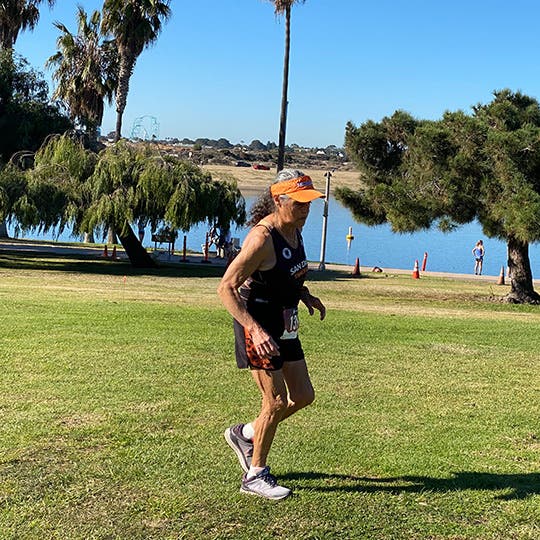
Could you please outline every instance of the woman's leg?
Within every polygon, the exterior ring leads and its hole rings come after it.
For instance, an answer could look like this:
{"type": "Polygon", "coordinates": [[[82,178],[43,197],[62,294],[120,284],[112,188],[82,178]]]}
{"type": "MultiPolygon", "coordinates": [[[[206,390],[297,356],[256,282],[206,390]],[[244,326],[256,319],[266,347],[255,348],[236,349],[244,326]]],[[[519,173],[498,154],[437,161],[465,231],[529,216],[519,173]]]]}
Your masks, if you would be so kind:
{"type": "Polygon", "coordinates": [[[252,370],[252,374],[262,394],[262,404],[260,413],[253,423],[254,430],[253,445],[253,454],[251,465],[255,467],[265,467],[269,451],[274,438],[277,426],[281,420],[288,407],[287,388],[282,370],[272,371],[268,371],[260,369],[252,370]]]}
{"type": "Polygon", "coordinates": [[[301,409],[309,405],[314,401],[315,395],[314,390],[309,375],[305,360],[290,362],[285,362],[283,366],[283,373],[288,392],[288,400],[287,409],[280,420],[287,418],[301,409]]]}
{"type": "Polygon", "coordinates": [[[253,440],[254,447],[251,464],[256,467],[264,467],[273,441],[278,423],[312,403],[314,399],[314,390],[309,375],[305,360],[291,362],[285,362],[282,369],[276,371],[252,370],[252,374],[262,394],[262,407],[259,416],[252,422],[255,433],[253,440]]]}

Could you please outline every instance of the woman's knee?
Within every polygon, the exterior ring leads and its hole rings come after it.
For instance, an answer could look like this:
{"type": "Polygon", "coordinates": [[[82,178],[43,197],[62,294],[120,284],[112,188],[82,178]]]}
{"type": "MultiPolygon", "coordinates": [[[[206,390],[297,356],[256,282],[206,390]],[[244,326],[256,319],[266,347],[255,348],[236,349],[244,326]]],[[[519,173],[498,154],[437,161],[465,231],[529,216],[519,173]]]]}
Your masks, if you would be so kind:
{"type": "Polygon", "coordinates": [[[293,401],[297,410],[308,406],[312,404],[315,398],[315,393],[312,387],[308,389],[305,389],[302,393],[295,395],[293,401]]]}
{"type": "Polygon", "coordinates": [[[288,401],[286,396],[279,395],[275,395],[270,398],[265,399],[263,405],[263,411],[271,416],[275,416],[279,418],[286,410],[288,405],[288,401]]]}

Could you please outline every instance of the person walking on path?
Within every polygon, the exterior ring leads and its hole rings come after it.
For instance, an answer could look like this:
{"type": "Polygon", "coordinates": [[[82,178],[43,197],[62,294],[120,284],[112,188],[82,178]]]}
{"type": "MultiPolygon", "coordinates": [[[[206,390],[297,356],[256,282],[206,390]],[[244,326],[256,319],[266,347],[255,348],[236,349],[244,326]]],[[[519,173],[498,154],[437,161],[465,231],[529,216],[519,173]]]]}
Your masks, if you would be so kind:
{"type": "Polygon", "coordinates": [[[247,236],[239,253],[226,270],[218,288],[220,299],[234,319],[236,361],[239,368],[249,368],[262,396],[262,404],[258,417],[249,423],[233,425],[224,432],[225,439],[236,455],[244,472],[239,491],[272,499],[282,499],[290,495],[291,490],[278,484],[266,461],[279,423],[314,401],[314,392],[298,333],[299,325],[298,311],[299,301],[303,302],[312,316],[317,309],[322,321],[327,311],[320,299],[312,295],[304,284],[308,268],[301,232],[309,213],[311,201],[324,196],[314,188],[311,178],[297,170],[285,169],[278,174],[276,181],[252,208],[250,222],[253,226],[247,236]]]}
{"type": "Polygon", "coordinates": [[[475,275],[481,275],[482,271],[483,264],[483,260],[485,252],[483,241],[479,240],[476,244],[472,250],[473,255],[475,259],[475,263],[474,270],[475,275]]]}

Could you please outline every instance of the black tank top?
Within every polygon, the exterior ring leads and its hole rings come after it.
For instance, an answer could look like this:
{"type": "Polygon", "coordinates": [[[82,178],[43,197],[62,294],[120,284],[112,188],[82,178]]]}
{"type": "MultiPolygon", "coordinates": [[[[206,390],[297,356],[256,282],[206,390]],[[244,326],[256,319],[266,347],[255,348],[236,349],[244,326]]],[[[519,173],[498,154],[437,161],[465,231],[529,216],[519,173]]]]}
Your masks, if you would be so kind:
{"type": "Polygon", "coordinates": [[[276,263],[273,268],[263,271],[257,270],[240,288],[240,294],[245,300],[262,302],[278,305],[282,308],[290,308],[297,307],[300,300],[300,295],[308,269],[308,264],[301,235],[297,229],[298,244],[296,248],[291,247],[282,235],[274,227],[273,229],[263,223],[259,224],[268,228],[272,238],[276,257],[276,263]]]}

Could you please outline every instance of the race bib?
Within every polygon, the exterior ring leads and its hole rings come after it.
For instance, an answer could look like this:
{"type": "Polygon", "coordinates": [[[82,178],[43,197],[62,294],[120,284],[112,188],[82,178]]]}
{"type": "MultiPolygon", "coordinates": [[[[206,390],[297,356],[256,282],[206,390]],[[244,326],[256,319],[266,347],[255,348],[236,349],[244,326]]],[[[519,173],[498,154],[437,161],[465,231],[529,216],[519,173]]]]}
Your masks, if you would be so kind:
{"type": "Polygon", "coordinates": [[[284,331],[281,337],[281,339],[285,340],[290,339],[294,339],[298,337],[299,320],[298,315],[298,310],[295,306],[295,308],[288,308],[283,310],[284,331]]]}

